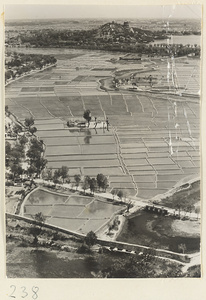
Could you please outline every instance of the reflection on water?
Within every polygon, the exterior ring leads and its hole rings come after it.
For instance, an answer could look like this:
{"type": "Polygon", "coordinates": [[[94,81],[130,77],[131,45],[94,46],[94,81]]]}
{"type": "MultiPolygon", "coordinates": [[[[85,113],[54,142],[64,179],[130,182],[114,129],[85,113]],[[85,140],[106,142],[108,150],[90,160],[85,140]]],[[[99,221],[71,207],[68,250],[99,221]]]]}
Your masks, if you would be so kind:
{"type": "Polygon", "coordinates": [[[91,131],[88,129],[85,131],[85,135],[84,140],[85,144],[90,144],[90,140],[92,137],[91,131]]]}

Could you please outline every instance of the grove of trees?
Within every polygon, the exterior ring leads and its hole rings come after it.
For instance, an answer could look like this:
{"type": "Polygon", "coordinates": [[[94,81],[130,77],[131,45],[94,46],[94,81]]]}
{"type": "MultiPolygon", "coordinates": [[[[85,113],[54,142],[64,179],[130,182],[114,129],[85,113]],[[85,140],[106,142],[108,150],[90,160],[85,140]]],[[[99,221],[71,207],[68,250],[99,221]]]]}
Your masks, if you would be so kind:
{"type": "Polygon", "coordinates": [[[44,149],[43,147],[43,143],[35,138],[34,138],[30,140],[30,147],[26,154],[29,160],[29,166],[28,171],[29,175],[33,175],[35,172],[39,177],[43,169],[46,167],[47,161],[43,156],[44,149]]]}
{"type": "Polygon", "coordinates": [[[55,57],[49,55],[31,54],[27,54],[12,52],[7,52],[5,57],[9,57],[11,58],[8,62],[6,58],[5,67],[6,67],[5,76],[5,81],[9,80],[10,79],[14,79],[18,76],[20,76],[29,72],[36,69],[41,69],[46,66],[51,64],[55,64],[57,60],[56,59],[55,57]]]}
{"type": "MultiPolygon", "coordinates": [[[[123,26],[120,24],[115,24],[117,30],[110,31],[110,30],[103,28],[108,24],[104,24],[102,28],[89,30],[77,30],[73,31],[69,30],[50,30],[34,31],[30,32],[30,35],[25,36],[22,34],[18,35],[24,45],[28,43],[37,47],[67,47],[75,49],[84,49],[101,50],[143,54],[151,56],[157,55],[160,56],[182,56],[194,53],[195,56],[200,56],[200,46],[194,45],[191,47],[179,44],[173,45],[169,45],[163,42],[160,47],[158,44],[154,45],[148,44],[156,39],[164,39],[168,38],[165,30],[156,31],[144,30],[137,28],[133,28],[133,34],[131,31],[121,32],[118,30],[123,26]]],[[[200,32],[191,31],[187,32],[178,32],[179,35],[185,35],[196,34],[200,35],[200,32]]],[[[177,33],[171,31],[169,35],[177,33]]],[[[18,59],[15,64],[19,64],[18,59]]]]}

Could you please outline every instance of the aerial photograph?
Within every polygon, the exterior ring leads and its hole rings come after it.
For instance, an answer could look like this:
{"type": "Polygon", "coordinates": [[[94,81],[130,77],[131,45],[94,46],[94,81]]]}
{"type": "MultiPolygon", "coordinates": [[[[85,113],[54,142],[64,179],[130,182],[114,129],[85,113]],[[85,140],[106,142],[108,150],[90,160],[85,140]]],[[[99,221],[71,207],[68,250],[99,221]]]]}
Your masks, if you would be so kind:
{"type": "Polygon", "coordinates": [[[8,278],[191,278],[201,277],[201,181],[200,117],[201,99],[201,5],[130,6],[25,5],[5,5],[5,45],[4,49],[5,69],[5,101],[4,105],[5,147],[5,202],[6,274],[8,278]]]}

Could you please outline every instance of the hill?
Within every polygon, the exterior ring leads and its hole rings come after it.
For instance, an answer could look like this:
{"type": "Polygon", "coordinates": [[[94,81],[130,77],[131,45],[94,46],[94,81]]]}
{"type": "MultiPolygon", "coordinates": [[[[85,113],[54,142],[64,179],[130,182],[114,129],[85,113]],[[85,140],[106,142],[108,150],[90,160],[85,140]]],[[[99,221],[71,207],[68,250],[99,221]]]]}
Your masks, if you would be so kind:
{"type": "Polygon", "coordinates": [[[94,36],[93,34],[94,39],[99,39],[110,40],[114,42],[122,42],[145,43],[153,41],[158,38],[159,39],[164,39],[168,37],[165,34],[161,32],[155,33],[149,30],[144,30],[137,28],[130,27],[129,22],[125,22],[122,24],[117,23],[113,21],[114,22],[107,23],[101,26],[95,31],[94,36]]]}

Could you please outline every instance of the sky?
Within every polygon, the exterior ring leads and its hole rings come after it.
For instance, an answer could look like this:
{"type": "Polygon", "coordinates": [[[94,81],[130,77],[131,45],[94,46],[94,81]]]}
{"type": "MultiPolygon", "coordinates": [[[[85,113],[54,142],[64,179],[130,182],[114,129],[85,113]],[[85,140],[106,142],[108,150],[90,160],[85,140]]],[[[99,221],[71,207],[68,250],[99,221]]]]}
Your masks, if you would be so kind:
{"type": "Polygon", "coordinates": [[[201,5],[170,5],[142,6],[127,5],[129,6],[121,5],[54,5],[25,5],[20,4],[16,5],[5,5],[5,19],[32,19],[75,18],[119,18],[158,18],[162,19],[175,18],[201,18],[201,5]]]}

